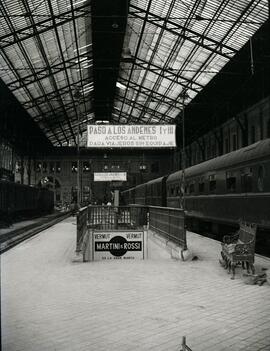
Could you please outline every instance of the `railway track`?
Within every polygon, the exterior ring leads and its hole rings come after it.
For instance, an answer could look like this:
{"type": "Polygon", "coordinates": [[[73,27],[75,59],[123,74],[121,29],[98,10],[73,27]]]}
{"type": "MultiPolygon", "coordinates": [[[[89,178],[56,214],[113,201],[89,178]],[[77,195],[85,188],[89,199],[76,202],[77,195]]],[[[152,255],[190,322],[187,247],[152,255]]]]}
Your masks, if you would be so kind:
{"type": "Polygon", "coordinates": [[[3,234],[0,237],[0,255],[23,241],[35,235],[57,223],[70,216],[70,212],[66,213],[62,213],[52,217],[51,216],[42,218],[42,220],[27,226],[20,228],[14,230],[3,234]]]}

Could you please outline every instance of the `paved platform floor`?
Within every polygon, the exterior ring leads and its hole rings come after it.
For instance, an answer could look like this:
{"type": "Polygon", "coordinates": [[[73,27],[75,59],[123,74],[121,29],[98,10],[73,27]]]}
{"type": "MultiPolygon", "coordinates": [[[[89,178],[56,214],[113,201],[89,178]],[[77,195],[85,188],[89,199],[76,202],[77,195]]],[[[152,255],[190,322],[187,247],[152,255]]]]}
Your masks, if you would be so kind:
{"type": "MultiPolygon", "coordinates": [[[[246,285],[239,269],[234,282],[218,262],[220,244],[213,240],[202,237],[193,233],[188,233],[188,246],[198,260],[184,262],[171,259],[169,254],[149,235],[149,259],[144,261],[74,262],[74,256],[76,227],[74,218],[70,217],[1,255],[2,348],[3,351],[51,351],[55,350],[72,351],[97,351],[108,350],[127,351],[131,350],[180,351],[182,336],[186,336],[188,345],[194,351],[247,351],[270,350],[270,285],[246,285]]],[[[256,256],[256,269],[267,268],[270,276],[270,260],[256,256]]]]}

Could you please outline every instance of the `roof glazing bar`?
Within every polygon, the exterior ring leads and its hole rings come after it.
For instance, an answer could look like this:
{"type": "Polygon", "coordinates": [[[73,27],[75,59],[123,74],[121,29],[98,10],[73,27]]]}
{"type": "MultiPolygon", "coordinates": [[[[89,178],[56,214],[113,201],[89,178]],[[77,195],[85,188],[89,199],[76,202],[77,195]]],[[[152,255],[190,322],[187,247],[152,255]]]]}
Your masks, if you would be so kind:
{"type": "MultiPolygon", "coordinates": [[[[172,21],[164,18],[153,13],[148,12],[146,16],[151,16],[152,20],[148,18],[147,21],[160,28],[165,29],[170,32],[178,36],[181,35],[183,39],[190,41],[193,43],[219,55],[223,56],[229,59],[231,59],[233,55],[237,53],[237,50],[220,42],[201,34],[194,31],[190,29],[172,21]],[[164,22],[163,25],[158,22],[164,22]]],[[[130,5],[131,15],[133,15],[137,18],[144,20],[146,15],[146,11],[134,5],[130,5]],[[140,10],[140,12],[134,11],[132,9],[136,10],[140,10]]]]}

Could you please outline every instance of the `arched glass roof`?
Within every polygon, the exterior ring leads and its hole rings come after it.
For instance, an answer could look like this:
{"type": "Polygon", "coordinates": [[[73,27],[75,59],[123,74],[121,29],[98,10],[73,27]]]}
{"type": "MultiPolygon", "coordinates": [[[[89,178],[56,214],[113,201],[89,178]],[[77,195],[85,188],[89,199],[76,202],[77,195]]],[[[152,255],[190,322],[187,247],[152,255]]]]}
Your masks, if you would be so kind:
{"type": "MultiPolygon", "coordinates": [[[[94,92],[99,90],[104,102],[111,106],[108,119],[112,123],[173,123],[181,111],[184,104],[188,104],[244,45],[265,22],[268,18],[268,0],[134,0],[126,1],[126,30],[116,33],[122,48],[113,91],[107,93],[98,83],[97,77],[103,75],[103,82],[111,74],[108,67],[97,67],[94,49],[103,46],[110,46],[109,42],[98,42],[100,37],[92,35],[92,21],[99,19],[99,33],[103,23],[107,23],[110,15],[113,21],[110,29],[113,36],[118,27],[117,20],[122,16],[110,1],[102,0],[104,8],[104,16],[97,16],[92,10],[95,0],[2,0],[0,4],[0,72],[3,82],[46,135],[54,146],[75,145],[77,131],[84,135],[87,123],[93,123],[97,119],[96,106],[97,97],[94,92]]],[[[114,57],[114,46],[109,50],[114,57]]]]}

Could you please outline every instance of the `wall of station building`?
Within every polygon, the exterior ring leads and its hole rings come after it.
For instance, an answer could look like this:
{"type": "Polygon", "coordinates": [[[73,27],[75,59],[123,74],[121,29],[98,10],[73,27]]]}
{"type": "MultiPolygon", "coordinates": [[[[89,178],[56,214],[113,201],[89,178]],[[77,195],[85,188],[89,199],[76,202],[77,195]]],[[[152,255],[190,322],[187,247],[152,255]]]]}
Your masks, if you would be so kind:
{"type": "Polygon", "coordinates": [[[77,201],[77,186],[79,183],[81,203],[85,204],[92,203],[102,204],[112,200],[112,194],[115,189],[121,190],[152,179],[157,177],[167,172],[168,168],[172,169],[172,165],[168,161],[168,153],[163,155],[144,151],[135,154],[115,155],[104,152],[101,156],[85,155],[80,155],[79,160],[79,172],[78,169],[78,158],[76,155],[72,156],[47,156],[34,160],[25,159],[24,167],[21,167],[21,161],[17,162],[20,166],[16,168],[15,181],[26,184],[47,187],[55,192],[55,203],[63,204],[77,201]],[[94,172],[126,172],[127,176],[127,181],[99,182],[94,182],[94,172]]]}
{"type": "MultiPolygon", "coordinates": [[[[199,138],[194,142],[187,146],[185,150],[186,154],[185,162],[187,167],[200,163],[209,159],[214,158],[233,151],[254,143],[265,138],[270,138],[270,97],[267,97],[251,107],[243,111],[227,121],[227,122],[212,130],[208,133],[199,138]]],[[[182,165],[181,156],[181,150],[179,149],[175,151],[173,158],[173,169],[176,170],[181,169],[182,165]]]]}

